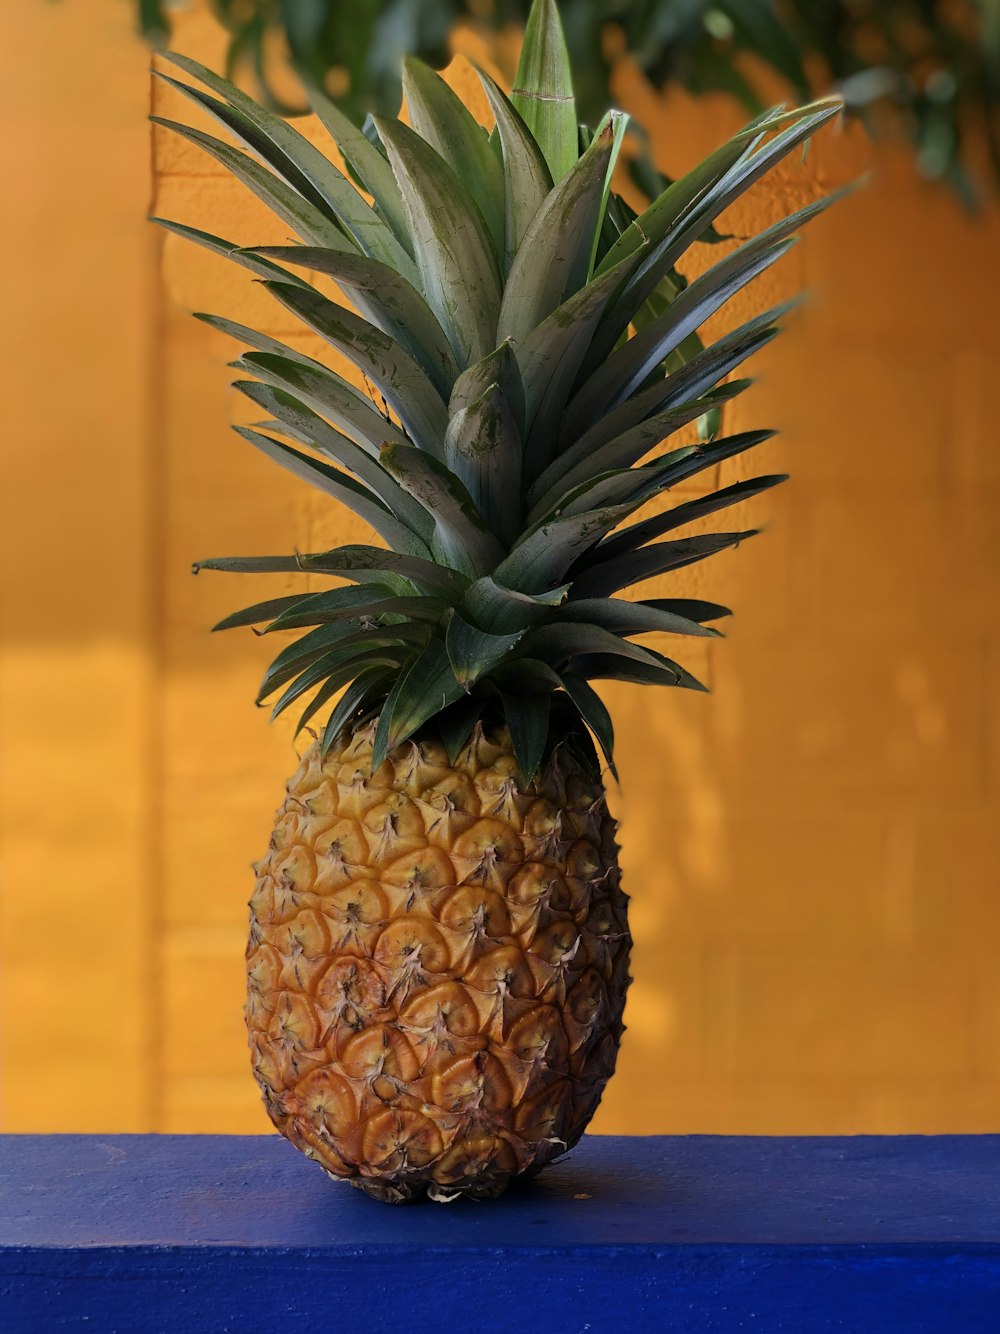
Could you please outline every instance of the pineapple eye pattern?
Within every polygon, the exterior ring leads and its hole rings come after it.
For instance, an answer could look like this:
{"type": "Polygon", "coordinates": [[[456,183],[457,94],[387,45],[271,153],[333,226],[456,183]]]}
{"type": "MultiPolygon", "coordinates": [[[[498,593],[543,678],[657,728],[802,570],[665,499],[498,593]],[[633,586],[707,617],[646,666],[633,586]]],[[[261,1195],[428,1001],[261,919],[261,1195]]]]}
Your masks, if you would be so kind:
{"type": "Polygon", "coordinates": [[[762,115],[636,214],[612,188],[628,118],[612,111],[594,131],[578,125],[565,42],[553,0],[535,0],[512,95],[478,73],[495,123],[482,128],[444,80],[417,60],[406,61],[403,79],[410,124],[378,120],[364,133],[319,92],[313,109],[338,145],[347,174],[293,127],[190,58],[165,57],[183,78],[160,76],[219,122],[235,144],[175,121],[156,120],[223,163],[301,239],[297,246],[248,247],[174,221],[161,224],[250,270],[283,308],[360,372],[367,395],[324,362],[222,317],[202,317],[242,342],[236,387],[267,415],[266,423],[235,429],[250,445],[362,518],[374,541],[306,554],[209,558],[196,571],[308,573],[328,586],[269,599],[229,616],[215,628],[295,632],[266,670],[258,696],[280,714],[295,704],[314,739],[291,782],[251,903],[248,1021],[255,1070],[275,1125],[327,1170],[387,1200],[498,1194],[515,1174],[538,1169],[579,1139],[615,1066],[628,979],[629,932],[600,760],[615,774],[613,723],[594,685],[606,680],[703,690],[683,666],[637,636],[714,636],[727,608],[692,597],[630,597],[629,590],[738,544],[754,530],[705,531],[702,521],[785,480],[768,473],[662,508],[670,489],[769,439],[772,431],[722,432],[726,405],[751,384],[733,373],[777,334],[786,306],[761,313],[710,343],[698,331],[792,246],[797,231],[832,202],[821,198],[726,251],[690,283],[678,267],[694,244],[719,244],[715,223],[736,199],[840,112],[836,99],[762,115]],[[322,293],[304,274],[333,279],[349,306],[322,293]]]}
{"type": "MultiPolygon", "coordinates": [[[[277,930],[258,920],[248,964],[251,981],[247,1011],[255,1069],[269,1113],[283,1133],[334,1176],[346,1176],[382,1199],[399,1200],[427,1191],[435,1198],[495,1195],[516,1173],[541,1167],[577,1140],[613,1070],[622,1024],[630,940],[626,929],[607,943],[597,933],[626,908],[617,870],[613,820],[605,811],[596,829],[588,808],[562,814],[574,837],[574,865],[540,848],[525,860],[504,861],[514,842],[490,843],[499,883],[519,886],[509,899],[460,868],[477,868],[485,821],[469,810],[459,839],[467,854],[452,858],[427,844],[434,875],[417,903],[410,885],[414,856],[386,859],[374,830],[353,887],[325,895],[320,884],[296,890],[291,931],[312,939],[322,918],[330,941],[317,970],[280,968],[281,951],[257,944],[262,933],[277,941],[277,930]],[[403,1117],[399,1132],[387,1109],[403,1117]]],[[[486,805],[495,769],[513,754],[506,729],[490,737],[480,724],[453,763],[486,805]]],[[[556,803],[570,779],[590,785],[596,801],[602,786],[588,751],[562,746],[532,786],[556,803]]],[[[309,757],[288,785],[287,809],[309,801],[311,783],[326,781],[309,757]]],[[[431,784],[450,763],[441,742],[422,741],[420,773],[431,784]]],[[[333,816],[297,827],[304,852],[315,850],[333,816]]],[[[376,723],[371,720],[351,742],[374,745],[376,723]]],[[[522,802],[521,822],[531,824],[537,803],[535,796],[522,802]]],[[[410,760],[405,748],[393,753],[401,775],[410,760]]],[[[273,878],[268,858],[258,869],[262,883],[273,878]]],[[[420,804],[419,777],[411,801],[420,804]]]]}

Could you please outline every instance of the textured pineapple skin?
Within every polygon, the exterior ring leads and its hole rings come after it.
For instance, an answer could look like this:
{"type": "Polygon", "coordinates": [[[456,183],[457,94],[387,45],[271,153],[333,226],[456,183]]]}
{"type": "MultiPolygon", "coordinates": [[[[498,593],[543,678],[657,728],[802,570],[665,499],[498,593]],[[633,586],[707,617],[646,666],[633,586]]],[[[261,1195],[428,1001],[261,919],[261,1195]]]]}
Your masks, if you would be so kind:
{"type": "Polygon", "coordinates": [[[630,945],[614,830],[594,752],[577,736],[558,740],[536,780],[522,787],[506,727],[476,732],[452,766],[440,742],[423,735],[399,748],[371,776],[372,723],[339,740],[324,762],[314,743],[291,780],[251,899],[247,1017],[253,1066],[269,1114],[281,1133],[334,1177],[349,1179],[376,1197],[397,1203],[427,1193],[438,1200],[499,1195],[515,1175],[537,1171],[579,1140],[614,1069],[621,1034],[630,945]]]}

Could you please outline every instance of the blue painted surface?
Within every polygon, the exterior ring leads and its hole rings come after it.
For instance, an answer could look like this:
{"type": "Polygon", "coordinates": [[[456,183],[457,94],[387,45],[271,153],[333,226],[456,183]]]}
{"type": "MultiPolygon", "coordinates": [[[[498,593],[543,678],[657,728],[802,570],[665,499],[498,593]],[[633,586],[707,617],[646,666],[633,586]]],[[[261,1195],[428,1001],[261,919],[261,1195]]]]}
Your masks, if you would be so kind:
{"type": "Polygon", "coordinates": [[[296,1329],[493,1334],[573,1334],[630,1327],[630,1333],[745,1330],[861,1334],[1000,1334],[1000,1136],[831,1138],[589,1137],[565,1160],[498,1202],[389,1208],[327,1178],[278,1137],[152,1136],[0,1137],[0,1329],[9,1334],[86,1330],[109,1334],[296,1329]]]}

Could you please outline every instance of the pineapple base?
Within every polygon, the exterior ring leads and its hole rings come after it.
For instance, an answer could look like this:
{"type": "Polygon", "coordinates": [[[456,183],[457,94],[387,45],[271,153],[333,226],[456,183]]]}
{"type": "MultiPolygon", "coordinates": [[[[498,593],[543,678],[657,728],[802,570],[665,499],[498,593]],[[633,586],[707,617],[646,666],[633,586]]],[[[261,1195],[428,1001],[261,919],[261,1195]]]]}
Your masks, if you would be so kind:
{"type": "Polygon", "coordinates": [[[460,1198],[478,1200],[499,1198],[515,1178],[508,1174],[502,1174],[493,1181],[485,1183],[468,1183],[451,1187],[443,1187],[432,1181],[379,1179],[369,1178],[348,1178],[348,1183],[379,1202],[393,1204],[409,1204],[428,1198],[439,1203],[449,1203],[460,1198]]]}
{"type": "Polygon", "coordinates": [[[374,723],[343,737],[323,762],[314,744],[291,779],[251,901],[247,1018],[253,1066],[269,1114],[280,1132],[329,1173],[386,1202],[496,1197],[520,1174],[536,1172],[573,1146],[582,1134],[614,1069],[621,1034],[630,945],[615,836],[596,757],[586,734],[552,735],[545,764],[531,784],[522,784],[506,726],[478,728],[452,765],[436,734],[417,735],[370,774],[374,723]]]}

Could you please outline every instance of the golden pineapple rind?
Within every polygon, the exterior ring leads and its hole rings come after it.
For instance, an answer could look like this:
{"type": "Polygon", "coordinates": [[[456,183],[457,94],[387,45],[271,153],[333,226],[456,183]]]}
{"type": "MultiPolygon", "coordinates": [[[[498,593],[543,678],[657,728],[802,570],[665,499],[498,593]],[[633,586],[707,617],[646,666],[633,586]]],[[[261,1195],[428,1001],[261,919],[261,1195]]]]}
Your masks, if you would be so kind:
{"type": "Polygon", "coordinates": [[[498,1195],[515,1175],[538,1170],[579,1140],[613,1071],[621,1034],[630,944],[614,831],[598,769],[581,745],[568,738],[553,746],[548,762],[532,784],[523,787],[506,728],[476,732],[452,766],[440,742],[422,736],[398,749],[370,776],[374,723],[338,743],[322,762],[318,745],[312,745],[292,778],[251,900],[247,1016],[253,1067],[269,1114],[281,1133],[335,1177],[350,1179],[382,1200],[404,1200],[427,1191],[437,1199],[498,1195]]]}

